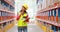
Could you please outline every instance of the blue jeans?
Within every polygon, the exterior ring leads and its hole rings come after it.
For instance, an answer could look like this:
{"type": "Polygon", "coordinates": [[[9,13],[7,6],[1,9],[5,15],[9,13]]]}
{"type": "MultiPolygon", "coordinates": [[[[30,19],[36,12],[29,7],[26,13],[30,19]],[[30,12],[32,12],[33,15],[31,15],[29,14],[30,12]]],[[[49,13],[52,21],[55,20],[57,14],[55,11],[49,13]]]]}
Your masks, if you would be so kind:
{"type": "Polygon", "coordinates": [[[27,27],[21,27],[23,28],[18,27],[18,32],[23,32],[21,31],[26,32],[27,32],[27,27]]]}

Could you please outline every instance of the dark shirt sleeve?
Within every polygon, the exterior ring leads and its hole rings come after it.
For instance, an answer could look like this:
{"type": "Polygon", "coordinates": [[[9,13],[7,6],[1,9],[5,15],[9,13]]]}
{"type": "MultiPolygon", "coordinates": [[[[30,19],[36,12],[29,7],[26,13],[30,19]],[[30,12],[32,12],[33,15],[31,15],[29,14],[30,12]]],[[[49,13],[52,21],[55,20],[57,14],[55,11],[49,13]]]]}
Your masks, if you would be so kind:
{"type": "Polygon", "coordinates": [[[29,22],[29,18],[27,14],[26,18],[26,22],[29,22]]]}

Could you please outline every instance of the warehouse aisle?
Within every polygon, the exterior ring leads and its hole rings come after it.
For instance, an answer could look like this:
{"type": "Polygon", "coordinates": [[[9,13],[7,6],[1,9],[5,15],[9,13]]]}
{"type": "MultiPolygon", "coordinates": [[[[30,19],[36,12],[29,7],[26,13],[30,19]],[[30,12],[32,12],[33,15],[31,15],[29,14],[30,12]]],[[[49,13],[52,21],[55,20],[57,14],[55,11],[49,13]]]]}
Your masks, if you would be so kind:
{"type": "Polygon", "coordinates": [[[18,32],[17,27],[16,25],[9,30],[6,32],[18,32]]]}
{"type": "Polygon", "coordinates": [[[18,22],[20,24],[21,23],[22,26],[24,26],[24,25],[22,25],[23,23],[26,24],[26,22],[29,22],[29,24],[28,24],[28,32],[60,32],[60,0],[57,1],[57,0],[0,0],[0,32],[18,32],[18,26],[17,25],[18,22]],[[27,4],[28,7],[24,7],[25,5],[22,4],[27,4]],[[16,20],[17,18],[19,18],[19,20],[16,20]],[[28,19],[27,18],[29,18],[29,21],[27,21],[28,19]],[[26,20],[26,21],[23,21],[23,20],[26,20]],[[19,22],[20,20],[21,22],[19,22]],[[28,9],[27,9],[28,8],[28,9]],[[23,10],[24,10],[24,11],[23,10]],[[20,11],[21,11],[21,12],[20,11]],[[22,11],[23,11],[23,12],[22,11]],[[23,12],[24,12],[24,13],[23,12]],[[27,17],[28,16],[28,17],[27,17]],[[22,20],[22,21],[21,20],[22,20]],[[34,21],[35,20],[35,21],[34,21]],[[36,22],[35,22],[36,21],[36,22]]]}
{"type": "MultiPolygon", "coordinates": [[[[28,32],[43,32],[43,29],[42,31],[40,27],[39,27],[34,23],[35,24],[30,23],[28,25],[28,32]]],[[[18,32],[17,27],[17,25],[16,25],[7,32],[18,32]]]]}
{"type": "Polygon", "coordinates": [[[42,29],[35,24],[28,24],[28,32],[43,32],[43,30],[40,30],[42,29]]]}

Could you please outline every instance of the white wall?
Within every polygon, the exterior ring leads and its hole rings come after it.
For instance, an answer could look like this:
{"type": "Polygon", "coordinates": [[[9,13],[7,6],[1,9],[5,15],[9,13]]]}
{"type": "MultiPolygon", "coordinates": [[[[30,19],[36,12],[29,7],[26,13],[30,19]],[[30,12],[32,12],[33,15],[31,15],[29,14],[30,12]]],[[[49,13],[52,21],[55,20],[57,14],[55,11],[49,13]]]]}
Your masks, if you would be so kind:
{"type": "Polygon", "coordinates": [[[16,3],[15,6],[15,11],[17,11],[21,10],[22,5],[25,3],[28,5],[29,9],[27,10],[28,14],[31,19],[30,20],[34,19],[35,18],[36,10],[37,12],[36,5],[36,0],[16,0],[15,3],[16,3]]]}

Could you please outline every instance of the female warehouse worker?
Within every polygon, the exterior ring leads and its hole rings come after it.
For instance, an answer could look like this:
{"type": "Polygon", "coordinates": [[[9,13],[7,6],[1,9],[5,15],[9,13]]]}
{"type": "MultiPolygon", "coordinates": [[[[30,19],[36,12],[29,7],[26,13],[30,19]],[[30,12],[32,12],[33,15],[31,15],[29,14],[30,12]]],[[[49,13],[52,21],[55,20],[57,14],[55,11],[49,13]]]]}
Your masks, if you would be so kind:
{"type": "Polygon", "coordinates": [[[22,7],[21,11],[19,12],[19,16],[17,17],[18,25],[18,32],[23,32],[21,31],[26,32],[27,32],[27,24],[29,20],[28,15],[26,11],[28,8],[28,7],[25,3],[22,7]]]}

